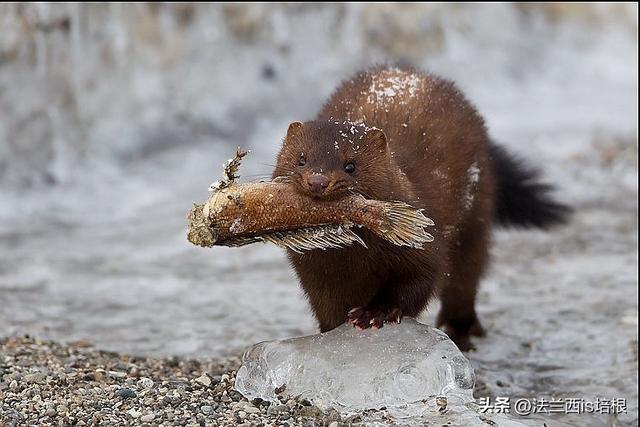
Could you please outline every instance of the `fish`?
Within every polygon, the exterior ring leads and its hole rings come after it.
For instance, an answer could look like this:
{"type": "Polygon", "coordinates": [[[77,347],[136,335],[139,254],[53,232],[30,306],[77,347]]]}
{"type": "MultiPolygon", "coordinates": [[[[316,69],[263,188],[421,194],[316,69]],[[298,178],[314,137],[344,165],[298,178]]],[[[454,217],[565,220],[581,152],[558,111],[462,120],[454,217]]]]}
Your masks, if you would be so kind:
{"type": "Polygon", "coordinates": [[[395,245],[421,249],[425,243],[433,241],[433,236],[426,231],[426,227],[435,225],[433,221],[425,216],[422,210],[401,201],[382,201],[368,199],[358,193],[330,200],[312,198],[298,193],[289,183],[276,180],[264,182],[236,183],[237,171],[241,158],[248,153],[238,149],[235,159],[230,159],[225,166],[225,177],[211,186],[212,194],[204,204],[194,204],[187,216],[189,224],[187,237],[190,242],[200,247],[210,247],[218,245],[234,247],[260,242],[272,243],[278,246],[298,252],[307,250],[340,248],[354,244],[366,245],[355,229],[364,228],[395,245]]]}

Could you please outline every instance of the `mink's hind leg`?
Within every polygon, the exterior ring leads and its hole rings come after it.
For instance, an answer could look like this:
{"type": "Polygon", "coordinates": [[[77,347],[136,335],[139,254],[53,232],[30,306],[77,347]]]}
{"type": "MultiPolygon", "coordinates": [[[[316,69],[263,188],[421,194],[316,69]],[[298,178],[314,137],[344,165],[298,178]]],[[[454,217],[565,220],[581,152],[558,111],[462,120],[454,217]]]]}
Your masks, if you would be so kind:
{"type": "Polygon", "coordinates": [[[449,271],[450,275],[440,290],[441,308],[436,324],[439,328],[443,329],[462,351],[467,351],[474,348],[470,340],[470,336],[484,336],[484,331],[476,315],[475,302],[480,279],[488,260],[489,231],[487,226],[481,226],[467,231],[461,238],[459,244],[451,251],[450,266],[449,271]]]}

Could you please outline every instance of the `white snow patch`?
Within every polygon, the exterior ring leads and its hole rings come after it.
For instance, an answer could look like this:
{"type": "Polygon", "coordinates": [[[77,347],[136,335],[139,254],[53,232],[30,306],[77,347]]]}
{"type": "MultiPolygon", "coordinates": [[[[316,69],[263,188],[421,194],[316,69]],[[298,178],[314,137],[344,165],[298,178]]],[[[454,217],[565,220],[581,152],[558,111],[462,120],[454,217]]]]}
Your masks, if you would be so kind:
{"type": "Polygon", "coordinates": [[[479,180],[480,176],[480,170],[475,160],[470,166],[467,171],[467,184],[465,187],[463,199],[463,206],[466,211],[470,210],[473,205],[475,193],[475,188],[479,180]]]}
{"type": "Polygon", "coordinates": [[[420,78],[414,74],[407,74],[401,70],[394,68],[381,73],[379,76],[374,77],[372,82],[366,94],[368,103],[373,104],[381,104],[389,101],[393,102],[398,94],[398,99],[401,104],[406,104],[405,97],[413,97],[417,92],[419,88],[420,78]]]}

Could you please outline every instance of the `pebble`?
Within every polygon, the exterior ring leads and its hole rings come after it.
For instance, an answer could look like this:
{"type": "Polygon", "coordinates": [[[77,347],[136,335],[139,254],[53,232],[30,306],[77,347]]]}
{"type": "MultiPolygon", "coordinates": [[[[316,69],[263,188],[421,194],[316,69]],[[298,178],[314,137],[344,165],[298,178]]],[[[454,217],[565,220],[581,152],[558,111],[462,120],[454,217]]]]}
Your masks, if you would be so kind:
{"type": "Polygon", "coordinates": [[[152,388],[154,384],[153,380],[152,380],[149,378],[144,377],[137,381],[138,387],[146,389],[152,388]]]}
{"type": "Polygon", "coordinates": [[[113,371],[108,371],[108,375],[113,378],[124,378],[128,375],[127,374],[123,372],[113,371]]]}
{"type": "Polygon", "coordinates": [[[242,410],[247,413],[260,413],[260,410],[251,403],[247,401],[242,401],[237,404],[237,408],[242,410]]]}
{"type": "Polygon", "coordinates": [[[126,412],[132,417],[135,418],[137,418],[141,416],[141,412],[138,411],[133,408],[126,412]]]}
{"type": "Polygon", "coordinates": [[[211,385],[211,380],[208,375],[205,374],[195,379],[195,383],[196,382],[207,387],[210,385],[211,385]]]}
{"type": "Polygon", "coordinates": [[[45,383],[46,377],[46,375],[42,373],[38,372],[39,373],[34,373],[28,374],[23,377],[23,380],[28,383],[32,383],[41,384],[45,383]]]}
{"type": "Polygon", "coordinates": [[[212,406],[206,405],[204,405],[200,407],[201,412],[206,415],[208,415],[214,412],[214,410],[212,406]]]}
{"type": "Polygon", "coordinates": [[[153,414],[148,414],[141,417],[140,416],[140,421],[144,422],[148,422],[152,421],[155,417],[155,415],[153,414]]]}
{"type": "Polygon", "coordinates": [[[271,415],[273,414],[277,414],[289,411],[289,407],[285,405],[277,405],[271,404],[267,409],[267,414],[271,415]]]}
{"type": "Polygon", "coordinates": [[[131,389],[127,388],[122,388],[117,392],[117,396],[123,398],[123,399],[132,398],[136,397],[137,395],[135,391],[131,389]]]}

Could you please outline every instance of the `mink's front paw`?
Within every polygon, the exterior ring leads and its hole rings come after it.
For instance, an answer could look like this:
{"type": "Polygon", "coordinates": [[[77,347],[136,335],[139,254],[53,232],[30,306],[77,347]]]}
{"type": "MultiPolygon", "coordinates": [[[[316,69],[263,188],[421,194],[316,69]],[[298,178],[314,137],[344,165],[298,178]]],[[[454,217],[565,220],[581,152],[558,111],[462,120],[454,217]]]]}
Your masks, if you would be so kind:
{"type": "Polygon", "coordinates": [[[402,310],[398,307],[378,306],[372,307],[358,307],[349,311],[347,315],[347,322],[362,330],[371,327],[378,329],[383,327],[384,323],[400,323],[403,316],[402,310]]]}

